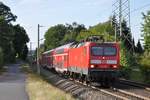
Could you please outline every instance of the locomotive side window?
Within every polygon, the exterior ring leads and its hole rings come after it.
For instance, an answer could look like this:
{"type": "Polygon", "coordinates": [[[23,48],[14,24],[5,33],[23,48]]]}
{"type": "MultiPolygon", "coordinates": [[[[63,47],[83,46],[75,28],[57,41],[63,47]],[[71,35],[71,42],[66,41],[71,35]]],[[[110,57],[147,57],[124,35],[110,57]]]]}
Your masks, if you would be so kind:
{"type": "Polygon", "coordinates": [[[85,43],[83,42],[81,43],[79,43],[77,47],[78,48],[85,45],[85,43]]]}
{"type": "Polygon", "coordinates": [[[107,56],[111,56],[116,55],[117,50],[116,49],[115,47],[105,47],[104,50],[104,55],[107,56]]]}
{"type": "Polygon", "coordinates": [[[64,57],[64,61],[67,61],[67,56],[65,55],[64,57]]]}
{"type": "Polygon", "coordinates": [[[103,47],[92,47],[92,55],[95,56],[102,56],[103,54],[103,47]]]}

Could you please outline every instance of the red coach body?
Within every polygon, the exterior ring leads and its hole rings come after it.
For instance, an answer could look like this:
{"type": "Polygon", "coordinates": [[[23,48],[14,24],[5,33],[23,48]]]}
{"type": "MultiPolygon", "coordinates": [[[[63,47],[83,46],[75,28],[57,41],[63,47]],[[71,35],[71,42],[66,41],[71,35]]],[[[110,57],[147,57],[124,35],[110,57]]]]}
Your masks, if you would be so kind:
{"type": "Polygon", "coordinates": [[[47,67],[51,69],[53,66],[53,56],[54,50],[50,50],[45,52],[41,55],[41,61],[40,65],[44,67],[47,67]]]}
{"type": "Polygon", "coordinates": [[[72,43],[68,44],[67,44],[59,47],[54,50],[53,59],[53,65],[54,63],[53,67],[54,67],[56,71],[63,73],[63,72],[67,72],[68,70],[67,71],[68,65],[68,54],[69,48],[72,43]]]}

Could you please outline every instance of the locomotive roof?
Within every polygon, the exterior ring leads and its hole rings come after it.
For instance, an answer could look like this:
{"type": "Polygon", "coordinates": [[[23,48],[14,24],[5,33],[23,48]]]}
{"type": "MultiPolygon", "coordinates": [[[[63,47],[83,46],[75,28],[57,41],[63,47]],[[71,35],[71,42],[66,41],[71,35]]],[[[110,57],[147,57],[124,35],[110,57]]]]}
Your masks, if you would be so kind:
{"type": "Polygon", "coordinates": [[[100,43],[98,42],[94,42],[92,43],[104,44],[117,44],[117,42],[104,42],[100,43]]]}
{"type": "Polygon", "coordinates": [[[46,54],[49,53],[53,51],[53,49],[48,51],[47,51],[42,54],[46,54]]]}
{"type": "Polygon", "coordinates": [[[114,42],[104,42],[100,43],[96,42],[91,42],[91,44],[104,45],[118,45],[120,43],[114,42]]]}
{"type": "Polygon", "coordinates": [[[70,43],[65,45],[64,45],[56,48],[55,50],[63,49],[66,48],[70,48],[70,46],[74,43],[70,43]]]}
{"type": "MultiPolygon", "coordinates": [[[[73,45],[78,45],[73,43],[75,42],[70,43],[59,47],[58,47],[55,49],[50,50],[43,53],[44,54],[50,53],[51,52],[55,50],[66,49],[64,48],[69,48],[73,45]]],[[[113,45],[118,43],[116,42],[101,42],[103,43],[95,42],[80,42],[82,43],[86,43],[84,45],[87,43],[99,44],[108,45],[113,45]]],[[[78,44],[80,44],[79,42],[78,44]]]]}

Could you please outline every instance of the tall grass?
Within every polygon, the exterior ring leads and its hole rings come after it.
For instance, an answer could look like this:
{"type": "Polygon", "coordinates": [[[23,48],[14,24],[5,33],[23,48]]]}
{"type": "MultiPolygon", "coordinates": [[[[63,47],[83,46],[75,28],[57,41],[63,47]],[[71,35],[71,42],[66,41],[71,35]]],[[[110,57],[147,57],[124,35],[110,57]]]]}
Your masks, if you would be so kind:
{"type": "Polygon", "coordinates": [[[141,68],[140,66],[142,72],[145,77],[144,77],[146,82],[150,83],[150,53],[149,52],[145,52],[143,56],[141,57],[140,64],[141,68]]]}
{"type": "Polygon", "coordinates": [[[29,100],[74,100],[74,98],[69,94],[63,91],[52,85],[46,81],[40,76],[32,72],[32,70],[30,70],[28,65],[23,65],[23,71],[26,72],[27,76],[26,83],[26,90],[29,96],[29,100]]]}
{"type": "Polygon", "coordinates": [[[0,46],[0,70],[2,68],[3,62],[3,52],[0,46]]]}

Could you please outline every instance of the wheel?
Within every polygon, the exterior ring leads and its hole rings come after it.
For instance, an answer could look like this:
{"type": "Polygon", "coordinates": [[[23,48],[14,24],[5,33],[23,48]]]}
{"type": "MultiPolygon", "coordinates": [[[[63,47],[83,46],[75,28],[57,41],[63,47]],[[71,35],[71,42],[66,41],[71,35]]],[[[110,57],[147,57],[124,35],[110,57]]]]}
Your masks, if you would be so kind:
{"type": "Polygon", "coordinates": [[[102,83],[102,87],[109,88],[110,86],[110,80],[107,78],[106,77],[102,83]]]}
{"type": "Polygon", "coordinates": [[[79,82],[84,83],[84,77],[81,73],[79,76],[79,82]]]}
{"type": "Polygon", "coordinates": [[[89,86],[91,85],[91,81],[89,76],[87,75],[85,78],[86,85],[89,86]]]}

